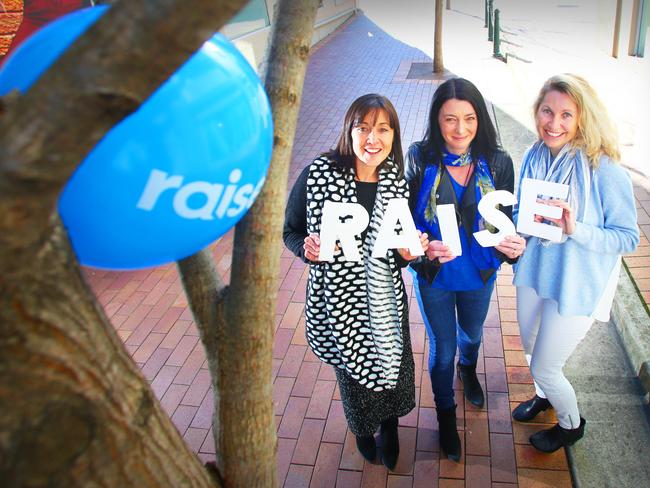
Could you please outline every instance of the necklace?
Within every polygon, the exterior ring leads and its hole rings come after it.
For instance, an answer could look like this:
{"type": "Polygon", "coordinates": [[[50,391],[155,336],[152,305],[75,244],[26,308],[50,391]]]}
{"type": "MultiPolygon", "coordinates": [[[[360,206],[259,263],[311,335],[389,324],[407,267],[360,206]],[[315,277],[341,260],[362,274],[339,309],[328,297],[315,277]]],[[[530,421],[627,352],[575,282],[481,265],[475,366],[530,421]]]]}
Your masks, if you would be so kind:
{"type": "Polygon", "coordinates": [[[451,177],[461,186],[466,187],[473,173],[474,166],[473,164],[469,164],[461,167],[455,166],[445,165],[445,168],[451,177]]]}

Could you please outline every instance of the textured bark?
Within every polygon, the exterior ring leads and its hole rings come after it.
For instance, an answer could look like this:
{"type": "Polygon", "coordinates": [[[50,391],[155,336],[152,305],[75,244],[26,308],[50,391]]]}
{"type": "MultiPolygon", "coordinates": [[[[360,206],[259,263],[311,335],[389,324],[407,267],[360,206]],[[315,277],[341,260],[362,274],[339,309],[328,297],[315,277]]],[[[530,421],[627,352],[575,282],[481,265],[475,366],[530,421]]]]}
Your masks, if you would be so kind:
{"type": "Polygon", "coordinates": [[[244,4],[246,0],[130,0],[119,2],[48,70],[25,96],[5,96],[0,103],[0,477],[3,486],[136,486],[141,487],[220,486],[185,444],[126,351],[84,280],[55,210],[61,190],[79,162],[112,126],[133,111],[244,4]]]}
{"type": "Polygon", "coordinates": [[[2,274],[0,301],[0,476],[3,487],[73,486],[204,487],[216,485],[198,459],[188,448],[133,362],[84,281],[64,230],[54,215],[51,224],[53,232],[40,246],[33,266],[23,267],[20,273],[2,274]]]}
{"type": "Polygon", "coordinates": [[[300,1],[282,0],[276,2],[272,38],[265,60],[265,88],[271,102],[274,122],[274,146],[272,159],[264,188],[251,209],[236,227],[230,287],[224,288],[216,276],[209,252],[203,251],[178,263],[190,302],[204,340],[216,345],[216,349],[206,346],[215,397],[215,415],[213,424],[218,468],[227,486],[248,487],[272,487],[277,485],[275,460],[276,444],[272,384],[272,351],[281,243],[281,233],[288,171],[315,19],[319,0],[300,1]],[[207,298],[216,297],[216,305],[212,309],[206,302],[205,288],[197,289],[187,285],[200,277],[209,287],[207,298]]]}
{"type": "Polygon", "coordinates": [[[443,15],[442,0],[435,0],[435,17],[434,40],[434,50],[433,71],[436,73],[440,73],[444,72],[442,45],[442,19],[443,15]]]}

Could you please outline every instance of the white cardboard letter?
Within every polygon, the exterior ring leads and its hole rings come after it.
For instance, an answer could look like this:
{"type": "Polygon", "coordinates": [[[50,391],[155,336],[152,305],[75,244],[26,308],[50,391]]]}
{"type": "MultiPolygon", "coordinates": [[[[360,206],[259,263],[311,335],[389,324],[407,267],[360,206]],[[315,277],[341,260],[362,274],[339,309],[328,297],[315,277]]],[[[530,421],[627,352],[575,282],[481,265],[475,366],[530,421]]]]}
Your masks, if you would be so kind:
{"type": "Polygon", "coordinates": [[[386,256],[388,249],[408,248],[412,256],[419,256],[424,254],[422,247],[408,204],[408,200],[404,198],[395,198],[388,201],[383,220],[379,233],[376,239],[372,253],[372,258],[380,258],[386,256]],[[403,232],[399,235],[395,233],[395,227],[399,220],[403,232]]]}
{"type": "Polygon", "coordinates": [[[369,222],[369,216],[363,205],[352,203],[345,203],[325,201],[322,212],[320,237],[321,243],[319,257],[319,261],[329,261],[333,260],[334,251],[337,239],[339,239],[346,261],[357,261],[361,260],[356,241],[355,235],[360,234],[367,226],[369,222]]]}
{"type": "Polygon", "coordinates": [[[444,244],[449,247],[454,256],[462,256],[462,250],[458,228],[458,223],[456,217],[455,206],[452,204],[443,204],[438,206],[437,204],[436,211],[439,221],[439,225],[441,233],[441,237],[444,244]]]}
{"type": "Polygon", "coordinates": [[[519,233],[535,236],[555,242],[560,242],[562,235],[562,229],[556,226],[535,222],[534,218],[535,214],[558,219],[562,214],[562,208],[537,203],[537,195],[543,195],[548,197],[567,198],[569,189],[568,185],[528,178],[524,178],[521,182],[521,190],[518,215],[517,230],[519,233]]]}
{"type": "Polygon", "coordinates": [[[486,194],[481,199],[478,205],[478,210],[484,220],[488,222],[497,228],[499,232],[493,233],[487,230],[480,231],[473,234],[479,244],[483,247],[490,247],[498,245],[506,236],[516,234],[515,226],[511,220],[505,214],[496,208],[497,204],[508,206],[514,205],[517,201],[515,196],[511,192],[504,190],[498,190],[486,194]]]}

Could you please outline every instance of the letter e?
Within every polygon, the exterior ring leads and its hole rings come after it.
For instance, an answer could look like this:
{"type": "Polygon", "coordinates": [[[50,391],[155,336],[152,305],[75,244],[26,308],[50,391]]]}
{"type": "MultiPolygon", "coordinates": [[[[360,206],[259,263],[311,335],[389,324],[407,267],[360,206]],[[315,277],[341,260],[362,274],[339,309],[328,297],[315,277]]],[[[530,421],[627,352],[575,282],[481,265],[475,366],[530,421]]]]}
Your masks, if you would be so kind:
{"type": "Polygon", "coordinates": [[[562,237],[562,229],[556,226],[535,222],[534,218],[535,214],[547,217],[556,218],[560,218],[562,214],[561,208],[538,203],[537,196],[542,195],[562,198],[566,198],[568,194],[568,185],[528,178],[524,178],[521,182],[520,198],[517,225],[517,231],[524,234],[535,236],[555,242],[560,242],[562,237]]]}

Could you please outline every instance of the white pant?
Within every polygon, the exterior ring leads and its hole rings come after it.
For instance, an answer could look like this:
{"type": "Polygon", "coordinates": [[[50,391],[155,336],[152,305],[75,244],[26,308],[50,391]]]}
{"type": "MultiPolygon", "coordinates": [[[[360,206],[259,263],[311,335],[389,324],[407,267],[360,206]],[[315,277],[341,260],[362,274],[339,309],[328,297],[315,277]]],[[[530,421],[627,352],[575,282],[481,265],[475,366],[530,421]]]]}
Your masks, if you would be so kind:
{"type": "Polygon", "coordinates": [[[564,375],[563,368],[567,360],[577,346],[586,335],[593,323],[593,318],[585,316],[560,316],[556,300],[540,298],[534,289],[527,287],[517,287],[517,315],[523,347],[534,380],[537,395],[548,399],[554,408],[561,428],[574,429],[580,427],[580,418],[575,391],[564,375]]]}

